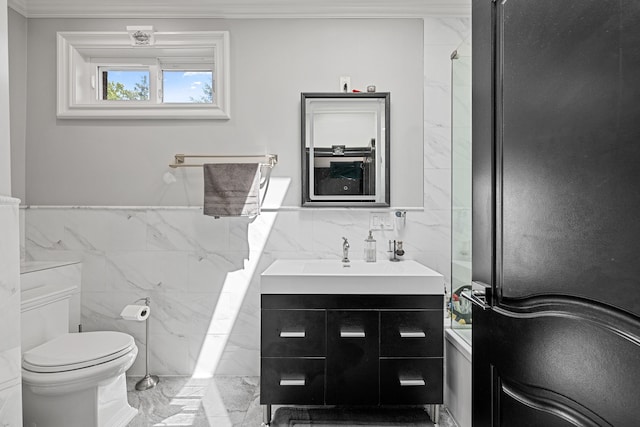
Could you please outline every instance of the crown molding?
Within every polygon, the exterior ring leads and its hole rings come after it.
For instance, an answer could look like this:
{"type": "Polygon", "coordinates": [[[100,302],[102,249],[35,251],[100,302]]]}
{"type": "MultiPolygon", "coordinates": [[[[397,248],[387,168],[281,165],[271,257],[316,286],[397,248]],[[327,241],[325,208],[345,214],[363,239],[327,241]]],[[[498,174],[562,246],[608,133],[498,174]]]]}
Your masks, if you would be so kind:
{"type": "Polygon", "coordinates": [[[27,16],[26,7],[26,0],[7,0],[7,6],[11,8],[17,12],[18,13],[26,17],[27,16]]]}
{"type": "Polygon", "coordinates": [[[227,18],[231,19],[280,18],[408,18],[426,16],[471,16],[471,0],[241,0],[113,0],[109,1],[99,0],[8,0],[8,5],[19,13],[28,18],[227,18]]]}

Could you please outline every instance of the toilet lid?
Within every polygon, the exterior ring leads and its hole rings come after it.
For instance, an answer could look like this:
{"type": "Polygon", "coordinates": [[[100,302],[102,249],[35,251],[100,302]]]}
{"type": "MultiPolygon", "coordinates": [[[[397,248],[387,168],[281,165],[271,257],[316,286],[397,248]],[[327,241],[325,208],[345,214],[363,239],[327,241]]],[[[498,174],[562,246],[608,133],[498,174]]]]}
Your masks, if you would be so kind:
{"type": "Polygon", "coordinates": [[[133,337],[125,333],[110,331],[96,331],[98,332],[71,333],[60,336],[28,351],[23,354],[23,368],[29,371],[45,373],[61,372],[79,369],[111,361],[131,351],[136,346],[133,337]]]}

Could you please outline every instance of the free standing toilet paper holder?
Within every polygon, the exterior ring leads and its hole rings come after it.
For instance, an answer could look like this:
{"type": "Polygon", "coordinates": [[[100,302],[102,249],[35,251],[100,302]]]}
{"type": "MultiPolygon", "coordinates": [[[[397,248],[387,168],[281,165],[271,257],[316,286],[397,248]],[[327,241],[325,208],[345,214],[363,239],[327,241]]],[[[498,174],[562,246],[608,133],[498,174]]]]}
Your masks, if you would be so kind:
{"type": "MultiPolygon", "coordinates": [[[[149,339],[149,316],[144,320],[146,324],[145,327],[145,376],[135,384],[135,390],[142,391],[155,387],[159,381],[158,376],[149,374],[149,348],[150,344],[149,339]]],[[[134,302],[144,301],[146,306],[150,307],[150,297],[147,297],[138,299],[134,302]]]]}

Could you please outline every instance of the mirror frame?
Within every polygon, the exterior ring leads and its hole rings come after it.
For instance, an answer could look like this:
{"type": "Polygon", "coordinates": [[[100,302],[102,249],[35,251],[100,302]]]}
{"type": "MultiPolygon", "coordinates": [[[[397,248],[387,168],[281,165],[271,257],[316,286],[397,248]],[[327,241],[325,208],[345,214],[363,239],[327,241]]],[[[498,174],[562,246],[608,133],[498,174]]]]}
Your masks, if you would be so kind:
{"type": "Polygon", "coordinates": [[[329,93],[303,92],[301,95],[301,155],[302,185],[302,207],[390,207],[390,201],[390,92],[329,93]],[[380,202],[369,200],[364,200],[344,199],[339,194],[330,200],[312,200],[311,197],[309,173],[310,173],[309,166],[313,164],[307,157],[307,143],[306,139],[307,123],[307,99],[327,99],[383,99],[385,116],[384,121],[384,181],[385,185],[384,194],[384,201],[380,202]]]}

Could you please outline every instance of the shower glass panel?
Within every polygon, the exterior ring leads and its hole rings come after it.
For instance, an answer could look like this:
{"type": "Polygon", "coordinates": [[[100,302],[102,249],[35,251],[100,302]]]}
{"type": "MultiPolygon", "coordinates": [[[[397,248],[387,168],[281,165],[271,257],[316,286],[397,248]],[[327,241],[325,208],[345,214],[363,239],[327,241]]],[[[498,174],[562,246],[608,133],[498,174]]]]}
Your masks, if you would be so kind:
{"type": "Polygon", "coordinates": [[[452,329],[458,333],[471,345],[471,303],[461,297],[461,291],[471,288],[471,246],[472,208],[471,147],[471,51],[470,40],[463,42],[451,56],[451,62],[452,148],[452,204],[451,208],[452,218],[452,242],[451,247],[452,253],[450,302],[449,307],[452,329]]]}

